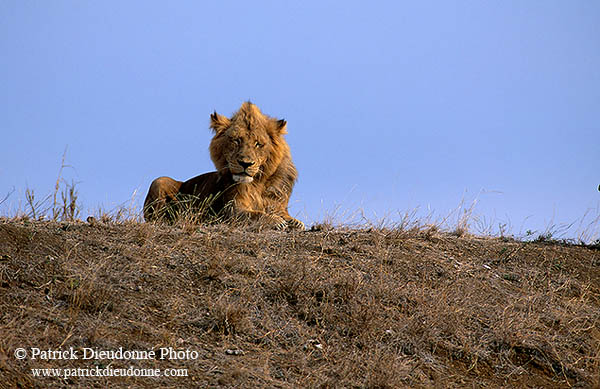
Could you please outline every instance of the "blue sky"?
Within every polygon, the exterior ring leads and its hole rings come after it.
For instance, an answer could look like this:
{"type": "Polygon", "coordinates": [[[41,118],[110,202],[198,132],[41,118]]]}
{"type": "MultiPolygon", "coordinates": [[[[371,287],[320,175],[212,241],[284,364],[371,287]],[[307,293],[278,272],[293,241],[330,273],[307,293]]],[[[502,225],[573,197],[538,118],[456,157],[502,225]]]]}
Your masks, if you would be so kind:
{"type": "Polygon", "coordinates": [[[51,193],[64,149],[68,147],[66,178],[78,182],[83,217],[99,207],[110,209],[129,201],[137,190],[136,202],[140,205],[152,179],[164,174],[183,180],[213,169],[207,150],[211,134],[207,126],[212,110],[229,115],[249,98],[267,114],[288,120],[288,138],[300,176],[290,204],[291,213],[309,224],[332,215],[343,220],[361,209],[370,220],[393,219],[400,213],[417,209],[419,214],[449,215],[464,200],[467,206],[477,198],[476,214],[490,224],[508,223],[514,233],[536,230],[600,215],[600,15],[600,2],[591,1],[375,1],[274,1],[170,2],[148,1],[58,1],[46,2],[7,0],[0,2],[0,128],[4,139],[0,161],[0,197],[16,189],[2,206],[4,214],[18,207],[27,187],[41,195],[51,193]]]}

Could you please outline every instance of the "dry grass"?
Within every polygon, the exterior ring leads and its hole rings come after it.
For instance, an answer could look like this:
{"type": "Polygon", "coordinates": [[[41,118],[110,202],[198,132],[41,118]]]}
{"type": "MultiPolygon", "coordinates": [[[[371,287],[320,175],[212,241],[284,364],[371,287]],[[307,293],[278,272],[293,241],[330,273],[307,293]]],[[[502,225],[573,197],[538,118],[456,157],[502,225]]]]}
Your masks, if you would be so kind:
{"type": "Polygon", "coordinates": [[[115,224],[110,217],[90,223],[37,221],[24,218],[0,219],[0,387],[281,387],[353,387],[362,388],[425,387],[596,387],[600,386],[600,254],[597,246],[568,245],[550,241],[521,242],[505,238],[482,238],[465,232],[445,233],[435,226],[420,227],[407,215],[403,228],[334,228],[326,223],[304,232],[259,232],[222,225],[156,225],[127,220],[115,224]],[[83,348],[145,350],[169,347],[198,351],[196,360],[172,360],[112,361],[111,367],[186,368],[189,376],[174,378],[33,378],[30,368],[106,366],[111,361],[77,360],[17,360],[12,354],[17,347],[51,349],[83,348]]]}
{"type": "Polygon", "coordinates": [[[490,234],[492,225],[474,214],[475,203],[460,206],[446,218],[434,220],[432,213],[421,218],[416,210],[372,224],[362,211],[349,213],[338,210],[306,231],[278,232],[221,224],[193,199],[179,207],[171,225],[142,223],[133,194],[131,201],[110,211],[99,209],[85,222],[80,221],[76,185],[63,179],[64,157],[54,192],[39,201],[31,190],[25,191],[28,210],[0,222],[0,387],[260,387],[379,388],[412,387],[600,387],[600,241],[596,240],[600,217],[583,217],[576,229],[589,245],[555,239],[572,226],[550,226],[541,233],[529,231],[524,241],[510,238],[501,224],[499,238],[476,236],[469,231],[490,234]],[[198,352],[196,359],[106,360],[17,360],[13,353],[18,347],[61,350],[89,348],[103,350],[158,350],[163,347],[198,352]],[[34,377],[30,369],[47,368],[185,368],[186,377],[77,377],[65,378],[34,377]],[[339,224],[340,217],[352,221],[339,224]]]}
{"type": "MultiPolygon", "coordinates": [[[[2,215],[13,214],[13,217],[22,218],[30,218],[36,220],[69,221],[74,221],[78,219],[80,214],[80,207],[78,203],[78,195],[77,183],[73,180],[69,183],[63,176],[63,172],[65,168],[69,168],[72,166],[65,164],[67,150],[65,149],[62,158],[56,181],[52,192],[40,198],[32,188],[26,188],[24,194],[26,206],[22,207],[20,200],[17,210],[13,212],[8,212],[4,209],[2,215]]],[[[13,188],[0,201],[0,206],[4,204],[15,191],[13,188]]]]}

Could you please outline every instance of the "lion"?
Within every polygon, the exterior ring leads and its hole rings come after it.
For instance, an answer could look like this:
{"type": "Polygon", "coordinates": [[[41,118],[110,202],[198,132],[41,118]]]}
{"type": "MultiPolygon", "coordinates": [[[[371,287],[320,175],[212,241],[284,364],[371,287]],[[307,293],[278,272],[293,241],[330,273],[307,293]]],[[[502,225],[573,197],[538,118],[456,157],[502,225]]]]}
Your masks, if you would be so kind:
{"type": "Polygon", "coordinates": [[[152,182],[144,204],[144,217],[146,221],[165,219],[172,222],[177,209],[182,207],[183,199],[193,198],[193,210],[198,212],[201,207],[207,205],[212,214],[218,216],[227,221],[256,221],[275,229],[305,229],[303,223],[288,214],[288,204],[298,173],[292,161],[290,149],[284,137],[287,125],[286,120],[273,118],[263,114],[256,105],[248,101],[242,104],[241,108],[229,118],[214,112],[210,117],[210,127],[214,132],[209,148],[211,158],[217,171],[206,173],[183,182],[167,177],[159,177],[152,182]]]}

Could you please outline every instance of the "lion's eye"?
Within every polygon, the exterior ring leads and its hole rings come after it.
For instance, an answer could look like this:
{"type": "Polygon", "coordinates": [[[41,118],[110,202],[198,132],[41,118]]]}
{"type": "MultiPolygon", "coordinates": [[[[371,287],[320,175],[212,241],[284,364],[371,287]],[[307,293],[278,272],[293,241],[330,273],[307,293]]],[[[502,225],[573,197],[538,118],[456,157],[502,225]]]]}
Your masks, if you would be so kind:
{"type": "Polygon", "coordinates": [[[258,148],[264,147],[263,146],[263,144],[257,141],[255,144],[255,147],[258,148]]]}
{"type": "Polygon", "coordinates": [[[238,138],[234,138],[233,141],[234,144],[239,146],[241,144],[241,140],[238,138]]]}

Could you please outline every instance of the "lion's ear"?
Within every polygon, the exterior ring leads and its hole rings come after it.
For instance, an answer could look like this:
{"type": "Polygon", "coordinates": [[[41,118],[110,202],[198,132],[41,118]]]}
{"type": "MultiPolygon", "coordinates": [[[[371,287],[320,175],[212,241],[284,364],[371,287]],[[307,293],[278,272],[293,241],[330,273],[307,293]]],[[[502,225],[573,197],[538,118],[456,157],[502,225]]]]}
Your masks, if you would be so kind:
{"type": "Polygon", "coordinates": [[[215,110],[214,112],[210,118],[210,128],[214,130],[215,133],[219,133],[223,131],[228,128],[230,124],[230,120],[226,117],[222,115],[219,115],[215,110]]]}
{"type": "Polygon", "coordinates": [[[278,133],[281,134],[285,134],[287,133],[286,128],[287,130],[287,123],[285,120],[281,119],[276,121],[276,128],[278,133]]]}

